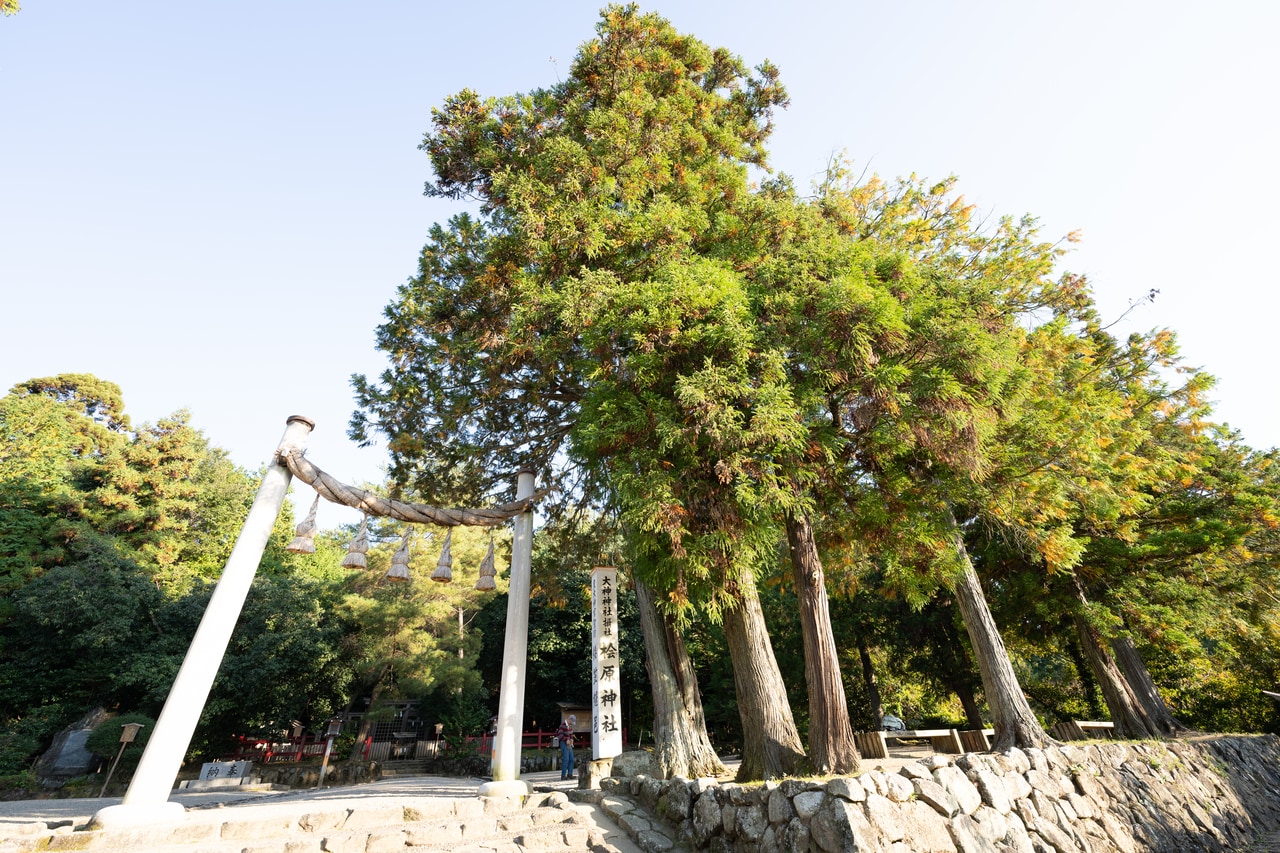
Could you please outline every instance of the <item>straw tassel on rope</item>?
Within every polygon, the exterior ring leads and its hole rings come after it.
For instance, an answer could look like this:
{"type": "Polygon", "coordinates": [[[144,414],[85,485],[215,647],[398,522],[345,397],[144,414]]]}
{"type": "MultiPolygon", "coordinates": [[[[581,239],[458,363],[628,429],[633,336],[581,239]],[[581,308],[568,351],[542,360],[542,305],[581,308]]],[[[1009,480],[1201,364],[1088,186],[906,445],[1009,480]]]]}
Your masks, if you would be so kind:
{"type": "Polygon", "coordinates": [[[295,553],[311,554],[315,553],[314,537],[317,529],[316,518],[320,497],[318,491],[308,514],[301,523],[296,526],[295,537],[285,549],[290,552],[295,553]]]}
{"type": "Polygon", "coordinates": [[[390,567],[385,575],[385,579],[396,581],[408,581],[410,577],[408,564],[409,558],[409,550],[410,532],[406,531],[399,547],[392,557],[390,567]]]}
{"type": "Polygon", "coordinates": [[[432,580],[441,583],[449,583],[453,580],[451,571],[452,563],[451,546],[452,528],[449,528],[446,533],[438,563],[436,568],[432,576],[432,580]]]}
{"type": "Polygon", "coordinates": [[[482,561],[479,571],[479,576],[475,585],[475,589],[481,591],[490,591],[496,588],[495,578],[496,572],[494,565],[494,541],[491,533],[485,556],[482,561]]]}
{"type": "Polygon", "coordinates": [[[349,545],[348,550],[341,563],[342,568],[356,568],[360,569],[367,568],[367,560],[366,555],[368,548],[368,515],[362,517],[362,523],[355,537],[349,545]]]}

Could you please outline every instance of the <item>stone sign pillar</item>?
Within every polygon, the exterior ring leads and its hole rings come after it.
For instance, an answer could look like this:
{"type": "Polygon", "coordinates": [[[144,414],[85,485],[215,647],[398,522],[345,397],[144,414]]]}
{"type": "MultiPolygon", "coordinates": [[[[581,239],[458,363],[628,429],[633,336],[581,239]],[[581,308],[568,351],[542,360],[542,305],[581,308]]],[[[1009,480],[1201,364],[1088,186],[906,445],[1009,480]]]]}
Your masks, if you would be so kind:
{"type": "Polygon", "coordinates": [[[622,753],[619,638],[617,623],[617,569],[610,567],[595,567],[592,574],[592,757],[597,760],[614,757],[622,753]]]}

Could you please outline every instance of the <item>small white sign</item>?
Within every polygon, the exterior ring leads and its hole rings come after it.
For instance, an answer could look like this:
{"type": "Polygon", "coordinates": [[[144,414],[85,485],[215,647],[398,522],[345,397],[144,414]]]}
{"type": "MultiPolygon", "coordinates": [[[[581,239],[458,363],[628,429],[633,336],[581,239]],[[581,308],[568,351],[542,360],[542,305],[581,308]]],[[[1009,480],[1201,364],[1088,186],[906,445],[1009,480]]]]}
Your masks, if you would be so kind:
{"type": "Polygon", "coordinates": [[[622,753],[619,638],[617,624],[617,569],[609,567],[596,567],[592,573],[592,749],[593,759],[610,758],[622,753]]]}

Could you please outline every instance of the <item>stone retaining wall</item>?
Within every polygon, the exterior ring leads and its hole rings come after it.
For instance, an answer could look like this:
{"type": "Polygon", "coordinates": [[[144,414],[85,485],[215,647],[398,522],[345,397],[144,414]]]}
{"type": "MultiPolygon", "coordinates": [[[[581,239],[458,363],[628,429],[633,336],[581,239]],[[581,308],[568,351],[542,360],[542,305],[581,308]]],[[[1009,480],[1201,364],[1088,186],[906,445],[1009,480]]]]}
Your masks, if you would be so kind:
{"type": "MultiPolygon", "coordinates": [[[[259,783],[282,785],[297,789],[307,789],[316,787],[319,781],[320,766],[309,764],[302,765],[290,763],[279,764],[254,764],[253,775],[259,783]]],[[[325,777],[326,786],[336,786],[356,784],[376,781],[382,777],[381,765],[377,762],[353,764],[330,762],[325,777]]]]}
{"type": "MultiPolygon", "coordinates": [[[[610,803],[611,795],[629,794],[667,825],[665,831],[633,832],[648,851],[664,849],[669,838],[699,850],[752,853],[874,851],[897,853],[960,853],[999,851],[1023,853],[1077,853],[1087,851],[1182,853],[1239,850],[1261,832],[1280,828],[1280,740],[1274,736],[1226,736],[1194,742],[1101,743],[954,756],[936,755],[891,774],[874,769],[859,776],[818,781],[794,779],[750,785],[718,783],[714,780],[658,779],[642,775],[604,780],[602,804],[607,812],[624,816],[632,809],[625,800],[610,803]]],[[[640,830],[638,814],[627,820],[640,830]]]]}

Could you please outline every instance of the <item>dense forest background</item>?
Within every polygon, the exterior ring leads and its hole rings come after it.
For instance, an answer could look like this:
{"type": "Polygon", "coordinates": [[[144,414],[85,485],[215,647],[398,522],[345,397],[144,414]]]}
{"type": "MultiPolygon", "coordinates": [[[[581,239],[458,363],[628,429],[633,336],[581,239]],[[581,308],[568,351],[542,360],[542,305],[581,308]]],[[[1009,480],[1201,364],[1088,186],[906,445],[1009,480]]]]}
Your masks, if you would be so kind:
{"type": "MultiPolygon", "coordinates": [[[[0,609],[0,774],[21,777],[58,730],[99,704],[116,713],[157,714],[257,487],[257,473],[237,467],[180,412],[154,424],[131,425],[119,387],[90,375],[64,375],[25,382],[0,399],[0,582],[5,587],[0,609]]],[[[314,555],[288,553],[293,523],[286,503],[191,750],[192,759],[210,759],[228,751],[235,736],[280,736],[296,720],[316,732],[333,712],[367,705],[370,698],[420,700],[424,719],[445,722],[450,733],[478,734],[495,709],[506,601],[502,578],[495,594],[468,589],[487,542],[482,533],[457,528],[453,547],[460,583],[432,584],[421,570],[405,585],[383,577],[402,530],[374,523],[367,571],[339,568],[353,530],[321,530],[314,555]]],[[[1275,703],[1259,694],[1277,682],[1274,585],[1274,527],[1262,520],[1244,541],[1198,559],[1196,571],[1146,580],[1166,597],[1144,619],[1140,645],[1172,706],[1191,727],[1217,731],[1280,731],[1275,703]]],[[[845,684],[856,725],[874,727],[872,684],[883,707],[913,724],[966,725],[963,701],[981,691],[953,601],[943,593],[918,606],[891,592],[882,572],[852,556],[831,583],[832,614],[848,678],[845,684]]],[[[583,702],[589,697],[589,558],[575,560],[550,529],[535,538],[535,599],[531,608],[526,721],[549,727],[560,701],[583,702]]],[[[1045,720],[1105,717],[1104,705],[1062,614],[1037,592],[1010,585],[993,600],[1026,692],[1045,720]]],[[[723,632],[713,621],[694,620],[687,631],[714,743],[728,750],[741,744],[741,728],[723,632]]],[[[805,726],[803,656],[795,595],[781,553],[775,565],[762,567],[761,591],[770,632],[799,724],[805,726]]],[[[624,637],[624,718],[631,740],[649,740],[653,710],[632,591],[624,591],[619,604],[624,637]]],[[[1271,458],[1224,441],[1218,476],[1274,494],[1271,458]]],[[[1212,529],[1234,523],[1217,500],[1199,510],[1196,525],[1212,529]]],[[[440,543],[418,540],[413,563],[433,566],[440,543]]],[[[1163,539],[1187,536],[1168,521],[1163,539]]]]}

